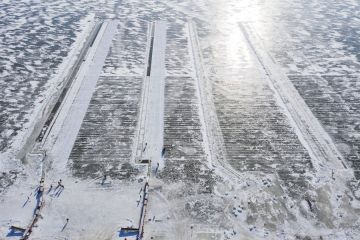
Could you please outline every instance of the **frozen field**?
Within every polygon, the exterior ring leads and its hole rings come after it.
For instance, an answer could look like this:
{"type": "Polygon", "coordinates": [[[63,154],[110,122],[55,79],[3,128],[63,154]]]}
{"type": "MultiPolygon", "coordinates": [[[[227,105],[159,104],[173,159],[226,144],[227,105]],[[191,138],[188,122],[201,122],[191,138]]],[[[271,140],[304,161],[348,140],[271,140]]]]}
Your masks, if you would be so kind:
{"type": "Polygon", "coordinates": [[[136,74],[137,65],[144,65],[145,53],[140,50],[146,47],[146,25],[133,28],[124,29],[119,26],[108,55],[105,61],[102,73],[99,78],[95,91],[91,100],[85,117],[70,156],[71,166],[75,176],[86,178],[90,177],[94,178],[99,177],[106,173],[112,177],[128,179],[127,178],[137,173],[132,168],[129,161],[132,156],[132,146],[135,133],[139,109],[141,88],[143,79],[141,74],[136,74]],[[133,36],[142,37],[143,41],[140,39],[136,40],[133,36]],[[122,70],[126,68],[129,72],[122,70]]]}
{"type": "Polygon", "coordinates": [[[29,116],[36,111],[37,105],[42,104],[47,95],[46,90],[50,88],[51,84],[59,84],[56,82],[51,81],[51,76],[55,73],[58,66],[68,54],[77,34],[81,29],[80,20],[85,18],[84,11],[85,9],[65,1],[57,3],[33,4],[27,1],[2,1],[0,9],[0,36],[1,40],[0,49],[0,74],[1,78],[0,85],[0,94],[1,98],[0,111],[0,132],[1,136],[0,143],[0,152],[8,151],[12,144],[17,144],[14,140],[22,130],[29,125],[29,116]],[[59,9],[67,9],[66,13],[59,9]]]}
{"type": "Polygon", "coordinates": [[[20,234],[11,230],[11,226],[26,228],[34,215],[36,206],[43,198],[44,204],[29,239],[124,239],[119,232],[122,227],[139,227],[144,230],[143,239],[215,240],[236,239],[360,239],[360,55],[360,3],[356,1],[315,0],[295,1],[238,1],[206,0],[196,1],[77,1],[59,0],[51,2],[5,0],[0,5],[0,239],[21,239],[20,234]],[[42,131],[44,137],[36,139],[55,104],[52,120],[42,131]],[[42,198],[36,195],[42,176],[45,180],[42,198]],[[55,105],[64,88],[65,97],[55,105]],[[138,163],[152,160],[149,165],[138,163]],[[145,182],[150,184],[147,194],[145,182]]]}

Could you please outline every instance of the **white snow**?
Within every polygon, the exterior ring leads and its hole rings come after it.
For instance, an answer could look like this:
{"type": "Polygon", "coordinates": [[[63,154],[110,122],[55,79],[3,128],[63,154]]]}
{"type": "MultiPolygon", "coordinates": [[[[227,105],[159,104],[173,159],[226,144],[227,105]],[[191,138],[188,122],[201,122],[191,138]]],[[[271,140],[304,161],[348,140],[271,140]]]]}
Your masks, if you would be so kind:
{"type": "Polygon", "coordinates": [[[59,94],[59,91],[62,87],[64,83],[64,80],[76,60],[77,54],[79,54],[79,50],[84,43],[88,34],[91,30],[94,24],[94,15],[90,14],[80,22],[82,26],[82,31],[78,35],[76,41],[72,46],[67,58],[61,63],[57,70],[57,72],[49,81],[46,86],[47,90],[44,98],[40,98],[35,102],[34,107],[31,114],[32,115],[31,120],[23,127],[21,131],[14,139],[10,150],[0,154],[0,168],[5,171],[6,170],[18,169],[18,162],[17,156],[21,150],[30,138],[33,133],[33,129],[35,128],[39,121],[42,121],[44,117],[43,113],[44,114],[57,98],[59,94]]]}
{"type": "Polygon", "coordinates": [[[65,170],[67,160],[70,155],[72,148],[86,112],[99,77],[113,37],[115,33],[117,24],[116,21],[110,21],[103,24],[94,43],[81,67],[77,76],[63,104],[60,109],[59,114],[53,128],[52,132],[54,139],[50,138],[45,147],[50,158],[53,162],[55,169],[61,170],[65,170]]]}
{"type": "Polygon", "coordinates": [[[150,76],[147,80],[149,81],[148,86],[147,103],[145,129],[144,142],[148,144],[142,158],[151,160],[154,167],[156,167],[159,163],[159,169],[163,168],[164,164],[161,160],[163,145],[164,121],[164,99],[165,77],[165,63],[166,29],[166,24],[163,22],[156,22],[154,28],[155,28],[151,70],[150,76]]]}
{"type": "MultiPolygon", "coordinates": [[[[214,192],[210,194],[198,193],[194,186],[180,181],[168,183],[155,176],[150,177],[149,203],[145,227],[145,239],[220,239],[296,239],[296,235],[303,236],[307,235],[317,240],[321,234],[324,239],[355,239],[359,238],[358,222],[359,202],[353,198],[347,184],[353,174],[351,168],[347,169],[343,159],[332,139],[311,112],[280,66],[263,45],[261,38],[252,26],[261,26],[276,7],[262,14],[262,5],[256,2],[226,2],[210,1],[169,3],[169,1],[144,4],[156,11],[161,10],[160,16],[174,15],[172,20],[182,24],[183,18],[192,17],[202,30],[208,30],[206,24],[220,24],[211,28],[214,32],[205,37],[204,45],[200,48],[195,23],[186,24],[187,46],[177,46],[187,48],[190,58],[191,71],[189,75],[193,78],[203,143],[203,149],[207,157],[204,166],[215,170],[216,182],[214,192]],[[203,55],[213,51],[209,39],[222,34],[230,38],[216,50],[224,54],[235,69],[239,58],[250,58],[260,73],[262,79],[273,92],[276,100],[302,144],[310,154],[316,172],[305,172],[306,176],[314,177],[308,184],[307,190],[297,199],[291,198],[276,172],[245,171],[239,172],[233,169],[227,160],[226,151],[213,100],[212,83],[207,75],[211,71],[225,78],[226,69],[218,69],[205,61],[203,55]],[[200,202],[207,218],[202,222],[196,221],[197,217],[185,211],[186,205],[200,202]],[[216,6],[210,14],[202,12],[208,4],[216,6]],[[250,56],[239,55],[237,45],[241,45],[250,56]],[[239,20],[254,22],[254,25],[244,23],[239,31],[239,20]],[[312,211],[305,197],[310,198],[316,211],[312,211]],[[228,27],[227,17],[235,23],[228,27]],[[215,225],[210,219],[220,219],[215,225]],[[216,16],[212,19],[212,12],[221,16],[216,16]],[[168,14],[168,7],[174,10],[168,14]],[[235,26],[228,36],[228,30],[235,26]]],[[[47,150],[49,161],[46,165],[45,196],[45,207],[30,239],[118,239],[120,227],[138,227],[142,196],[140,191],[147,173],[141,169],[137,181],[119,181],[108,177],[105,181],[101,178],[88,180],[74,178],[67,167],[67,162],[97,83],[118,24],[122,26],[122,35],[128,24],[142,29],[144,19],[133,21],[139,14],[135,1],[129,1],[122,12],[118,9],[124,22],[106,21],[98,35],[64,101],[43,146],[36,147],[47,150]],[[55,189],[60,178],[66,189],[55,189]]],[[[165,59],[167,31],[167,23],[157,21],[153,26],[155,30],[151,73],[149,77],[144,76],[143,91],[140,115],[139,134],[134,138],[141,147],[135,147],[134,156],[139,156],[137,150],[148,143],[141,159],[151,159],[154,168],[159,162],[161,171],[165,164],[161,158],[164,134],[164,97],[166,73],[165,59]]],[[[0,240],[7,234],[11,225],[25,227],[30,221],[35,204],[34,193],[41,175],[40,160],[35,154],[28,155],[28,164],[13,161],[16,151],[8,155],[1,155],[0,166],[0,170],[18,169],[20,173],[15,183],[0,196],[0,240]]],[[[85,30],[79,35],[67,60],[63,62],[57,74],[48,85],[47,95],[37,102],[33,115],[37,116],[25,128],[30,129],[42,117],[42,113],[57,91],[62,87],[61,80],[72,65],[79,48],[93,25],[83,21],[81,25],[85,30]]],[[[142,38],[133,39],[139,50],[129,44],[123,51],[129,51],[117,68],[110,65],[107,74],[111,76],[139,76],[142,71],[142,60],[130,64],[125,58],[142,50],[142,38]]],[[[298,63],[313,64],[310,60],[298,53],[289,52],[295,62],[288,64],[291,71],[300,71],[298,63]]],[[[338,52],[337,61],[355,60],[354,56],[342,56],[340,43],[331,41],[330,46],[338,52]]],[[[335,76],[337,72],[355,71],[356,67],[340,65],[330,69],[335,76]]],[[[319,64],[308,68],[304,73],[327,72],[328,68],[319,64]]],[[[14,141],[14,150],[23,146],[27,133],[21,133],[14,141]]],[[[327,44],[319,43],[317,48],[332,55],[327,44]]],[[[304,29],[298,32],[309,38],[313,33],[304,29]]],[[[316,12],[317,17],[324,18],[323,9],[316,12]]],[[[109,16],[116,16],[111,4],[109,16]]],[[[101,1],[100,6],[109,7],[107,1],[101,1]]],[[[13,131],[7,130],[3,135],[10,135],[13,131]]],[[[231,94],[236,94],[236,89],[230,89],[231,94]]],[[[185,155],[180,159],[191,161],[185,155]]],[[[270,166],[276,170],[276,163],[270,166]]],[[[180,69],[180,73],[190,69],[180,69]]],[[[344,17],[350,13],[341,13],[344,17]]],[[[11,93],[11,89],[7,89],[6,93],[11,93]]]]}
{"type": "MultiPolygon", "coordinates": [[[[328,134],[317,119],[313,114],[288,78],[269,55],[261,48],[262,44],[254,36],[250,29],[245,25],[240,25],[240,27],[248,44],[259,64],[259,69],[263,69],[265,77],[269,82],[269,86],[273,89],[280,105],[286,110],[288,117],[296,131],[299,138],[302,143],[307,149],[312,157],[312,160],[314,167],[319,174],[323,174],[324,169],[321,169],[321,166],[328,166],[329,168],[338,170],[346,168],[345,161],[328,134]]],[[[329,173],[329,169],[327,169],[327,176],[329,173]]],[[[350,170],[348,174],[352,174],[350,170]]]]}

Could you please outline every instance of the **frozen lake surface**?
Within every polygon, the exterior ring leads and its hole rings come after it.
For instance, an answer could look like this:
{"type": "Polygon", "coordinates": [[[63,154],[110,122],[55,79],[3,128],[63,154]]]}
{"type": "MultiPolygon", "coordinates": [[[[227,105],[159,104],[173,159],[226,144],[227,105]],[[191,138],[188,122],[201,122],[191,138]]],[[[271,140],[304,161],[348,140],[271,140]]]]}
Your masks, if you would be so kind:
{"type": "Polygon", "coordinates": [[[82,1],[59,0],[50,2],[5,0],[0,3],[0,239],[20,239],[9,235],[10,225],[26,227],[36,200],[34,194],[42,172],[46,172],[45,189],[45,206],[33,234],[34,239],[122,239],[118,232],[121,227],[137,227],[144,197],[142,191],[146,180],[150,183],[144,239],[308,239],[360,239],[360,49],[360,2],[351,0],[257,1],[242,0],[178,1],[82,1]],[[94,24],[99,19],[106,20],[80,65],[79,70],[44,140],[34,145],[34,134],[45,119],[47,107],[62,89],[64,76],[77,57],[94,24]],[[52,189],[61,177],[66,188],[59,193],[52,189]],[[149,168],[137,163],[148,159],[153,160],[149,168]],[[159,20],[166,25],[166,30],[157,32],[159,20]],[[44,149],[48,153],[44,163],[39,156],[44,149]],[[165,146],[160,156],[159,145],[165,146]],[[69,227],[63,220],[69,217],[69,227]]]}

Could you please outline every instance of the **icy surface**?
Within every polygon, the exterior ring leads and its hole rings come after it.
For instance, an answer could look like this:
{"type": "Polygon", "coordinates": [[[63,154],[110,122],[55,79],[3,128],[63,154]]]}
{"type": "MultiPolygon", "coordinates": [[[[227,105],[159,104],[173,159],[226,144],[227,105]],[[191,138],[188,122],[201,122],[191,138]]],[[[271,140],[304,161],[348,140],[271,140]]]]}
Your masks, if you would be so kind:
{"type": "Polygon", "coordinates": [[[106,58],[104,66],[80,130],[71,153],[70,158],[71,168],[75,176],[84,178],[91,177],[100,177],[105,173],[113,177],[122,178],[126,179],[137,173],[136,169],[132,169],[129,161],[132,151],[131,147],[136,127],[142,80],[141,76],[130,76],[126,73],[119,74],[119,69],[121,66],[121,56],[126,53],[133,52],[132,47],[134,43],[124,41],[122,32],[120,28],[114,38],[109,53],[106,58]]]}
{"type": "Polygon", "coordinates": [[[3,152],[8,150],[14,142],[15,137],[29,124],[29,118],[38,104],[42,104],[47,95],[46,90],[50,88],[51,80],[51,76],[56,73],[57,68],[69,52],[71,46],[74,42],[76,37],[84,27],[80,22],[86,15],[86,9],[80,5],[75,5],[70,1],[64,1],[50,2],[42,4],[40,1],[31,2],[27,1],[2,1],[0,4],[0,43],[0,94],[1,98],[0,111],[0,151],[3,152]]]}
{"type": "MultiPolygon", "coordinates": [[[[20,237],[6,237],[11,225],[26,227],[30,219],[36,199],[33,195],[41,174],[41,166],[46,168],[45,201],[42,217],[34,231],[34,239],[119,239],[118,232],[123,226],[136,226],[140,212],[141,189],[146,177],[146,168],[134,163],[135,145],[142,142],[137,139],[146,70],[149,39],[148,24],[156,20],[167,22],[165,61],[164,138],[164,168],[159,170],[153,164],[151,172],[148,212],[145,227],[145,239],[331,239],[359,239],[360,189],[359,129],[360,71],[359,43],[360,27],[360,6],[358,1],[313,0],[297,1],[286,0],[264,1],[211,0],[207,1],[78,1],[58,0],[53,2],[33,1],[1,1],[0,9],[0,239],[16,239],[20,237]],[[103,66],[94,91],[89,91],[90,104],[80,108],[85,115],[84,121],[71,134],[75,143],[69,142],[70,159],[64,155],[50,156],[45,167],[33,154],[22,160],[16,157],[30,128],[37,121],[35,117],[61,80],[61,65],[87,30],[87,22],[93,15],[104,18],[117,18],[117,32],[103,66]],[[283,86],[274,85],[258,63],[264,59],[255,56],[252,44],[267,54],[274,63],[270,73],[278,70],[288,78],[313,114],[321,124],[318,132],[325,131],[343,157],[348,168],[333,168],[334,164],[319,160],[294,122],[286,103],[278,95],[283,86]],[[249,43],[241,29],[244,24],[259,41],[249,43]],[[65,186],[63,191],[51,189],[61,177],[65,186]],[[66,226],[66,217],[71,219],[66,226]]],[[[59,133],[64,123],[60,117],[46,148],[51,150],[55,140],[67,143],[66,132],[59,133]]],[[[69,118],[76,118],[76,114],[70,112],[69,118]]]]}

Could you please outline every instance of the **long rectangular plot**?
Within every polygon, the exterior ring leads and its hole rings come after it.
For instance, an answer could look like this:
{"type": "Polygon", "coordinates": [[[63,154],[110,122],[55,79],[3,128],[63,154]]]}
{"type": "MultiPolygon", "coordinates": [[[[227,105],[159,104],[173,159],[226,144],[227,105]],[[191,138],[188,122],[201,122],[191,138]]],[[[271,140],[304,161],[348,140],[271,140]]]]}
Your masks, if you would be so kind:
{"type": "Polygon", "coordinates": [[[122,76],[141,76],[144,72],[145,59],[146,51],[147,35],[148,23],[133,19],[125,23],[125,27],[118,25],[118,31],[119,33],[117,37],[119,41],[114,41],[113,46],[110,50],[110,53],[106,61],[104,69],[103,69],[105,74],[114,74],[122,76]]]}
{"type": "Polygon", "coordinates": [[[168,24],[165,61],[167,74],[165,82],[165,105],[164,128],[164,144],[167,148],[165,156],[165,169],[161,172],[161,176],[166,180],[175,182],[182,181],[202,186],[200,191],[212,191],[213,185],[210,183],[212,178],[211,174],[206,165],[207,161],[207,157],[204,148],[204,138],[199,113],[199,109],[200,99],[198,98],[197,91],[196,79],[192,77],[194,70],[191,62],[191,58],[189,48],[189,42],[188,29],[186,24],[171,23],[173,24],[168,24]]]}
{"type": "Polygon", "coordinates": [[[358,162],[360,162],[360,112],[360,96],[359,92],[360,88],[358,76],[345,75],[333,76],[325,75],[321,76],[311,75],[290,75],[289,77],[312,111],[322,124],[328,133],[332,136],[337,147],[348,162],[352,163],[355,173],[356,178],[360,179],[360,168],[358,162]]]}
{"type": "Polygon", "coordinates": [[[207,160],[203,145],[203,138],[198,111],[199,100],[196,96],[195,83],[195,79],[188,77],[166,77],[165,96],[164,139],[164,146],[169,146],[169,150],[165,155],[165,168],[162,174],[162,178],[172,181],[182,181],[195,183],[199,183],[203,186],[202,191],[211,191],[212,187],[208,182],[211,178],[209,170],[205,166],[207,160]]]}
{"type": "Polygon", "coordinates": [[[186,24],[173,24],[168,24],[167,37],[167,41],[166,62],[166,66],[167,74],[171,76],[180,76],[189,75],[193,71],[192,67],[190,63],[190,59],[188,45],[189,40],[187,34],[187,29],[186,24]]]}
{"type": "Polygon", "coordinates": [[[304,173],[311,170],[311,164],[310,157],[300,142],[283,111],[278,105],[272,91],[267,85],[265,80],[255,74],[249,79],[236,76],[227,76],[223,79],[216,80],[216,83],[222,86],[222,88],[214,88],[214,95],[218,118],[229,162],[235,169],[242,172],[247,171],[258,171],[268,173],[277,173],[285,183],[295,182],[299,188],[306,186],[304,173]]]}
{"type": "Polygon", "coordinates": [[[83,178],[95,178],[106,174],[114,178],[123,179],[127,179],[134,176],[139,172],[129,163],[132,157],[132,150],[138,118],[141,91],[142,87],[145,58],[146,31],[147,27],[147,23],[141,23],[127,22],[128,28],[123,29],[118,26],[118,32],[114,39],[109,53],[106,59],[102,74],[98,81],[95,92],[92,98],[88,109],[70,156],[71,170],[75,176],[83,178]],[[134,57],[127,58],[128,54],[134,57]]]}
{"type": "Polygon", "coordinates": [[[113,177],[123,178],[119,174],[124,168],[128,168],[130,175],[136,172],[129,164],[132,152],[132,144],[137,122],[137,112],[141,87],[142,78],[130,77],[126,77],[106,76],[99,79],[98,85],[87,112],[70,157],[73,163],[72,169],[75,176],[84,177],[94,177],[103,175],[105,173],[113,177]],[[132,91],[125,90],[132,85],[132,91]]]}
{"type": "Polygon", "coordinates": [[[226,43],[230,44],[226,38],[220,38],[209,47],[203,50],[204,61],[209,70],[207,71],[209,79],[213,86],[214,103],[228,161],[233,168],[241,172],[253,171],[278,175],[288,190],[298,195],[305,189],[307,184],[306,173],[312,170],[311,158],[299,139],[284,110],[276,99],[276,95],[267,82],[265,74],[261,72],[251,52],[240,33],[234,32],[233,35],[238,37],[236,44],[236,52],[229,52],[226,43]]]}

